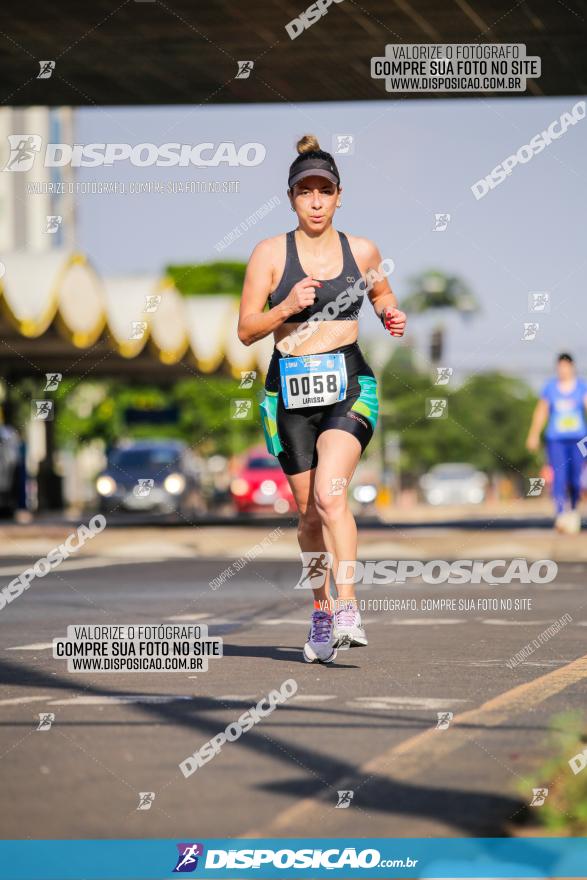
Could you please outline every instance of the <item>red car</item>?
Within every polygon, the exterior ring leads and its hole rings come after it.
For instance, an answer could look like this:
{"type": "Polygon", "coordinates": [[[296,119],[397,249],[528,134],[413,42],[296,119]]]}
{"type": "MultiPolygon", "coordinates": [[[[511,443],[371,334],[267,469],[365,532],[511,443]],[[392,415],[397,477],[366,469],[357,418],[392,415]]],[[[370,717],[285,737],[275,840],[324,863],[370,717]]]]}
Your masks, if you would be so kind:
{"type": "Polygon", "coordinates": [[[277,458],[267,453],[264,448],[251,450],[248,454],[241,472],[231,482],[230,489],[232,498],[238,513],[261,511],[283,514],[296,510],[296,506],[289,484],[277,458]]]}

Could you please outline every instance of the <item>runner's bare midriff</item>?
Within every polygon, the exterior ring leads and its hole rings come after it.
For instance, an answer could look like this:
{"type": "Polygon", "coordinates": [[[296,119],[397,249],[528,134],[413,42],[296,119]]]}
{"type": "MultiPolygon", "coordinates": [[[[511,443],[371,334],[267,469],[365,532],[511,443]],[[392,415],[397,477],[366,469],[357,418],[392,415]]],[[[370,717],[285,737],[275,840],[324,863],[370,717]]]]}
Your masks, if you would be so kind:
{"type": "Polygon", "coordinates": [[[358,337],[358,320],[339,321],[335,320],[318,322],[310,321],[308,326],[313,330],[312,335],[308,335],[305,327],[308,322],[302,323],[289,323],[281,326],[274,331],[275,346],[280,349],[279,343],[287,337],[295,335],[298,330],[303,340],[286,352],[293,355],[317,354],[354,343],[358,337]]]}

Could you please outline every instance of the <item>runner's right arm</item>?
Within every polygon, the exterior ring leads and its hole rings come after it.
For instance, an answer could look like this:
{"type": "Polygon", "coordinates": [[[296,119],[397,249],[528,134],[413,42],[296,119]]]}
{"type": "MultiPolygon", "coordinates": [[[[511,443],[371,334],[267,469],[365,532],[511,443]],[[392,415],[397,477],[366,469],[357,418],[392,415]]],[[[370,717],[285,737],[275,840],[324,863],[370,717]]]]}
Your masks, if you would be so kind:
{"type": "Polygon", "coordinates": [[[301,311],[315,301],[315,282],[310,278],[304,278],[293,287],[287,298],[266,312],[263,311],[271,291],[273,278],[272,268],[273,246],[271,240],[264,240],[255,247],[247,266],[239,312],[238,335],[241,342],[247,346],[267,336],[284,323],[288,317],[301,311]]]}
{"type": "Polygon", "coordinates": [[[541,398],[536,405],[533,415],[531,425],[526,443],[527,448],[531,451],[535,451],[538,449],[541,433],[547,421],[549,413],[549,405],[547,399],[541,398]]]}

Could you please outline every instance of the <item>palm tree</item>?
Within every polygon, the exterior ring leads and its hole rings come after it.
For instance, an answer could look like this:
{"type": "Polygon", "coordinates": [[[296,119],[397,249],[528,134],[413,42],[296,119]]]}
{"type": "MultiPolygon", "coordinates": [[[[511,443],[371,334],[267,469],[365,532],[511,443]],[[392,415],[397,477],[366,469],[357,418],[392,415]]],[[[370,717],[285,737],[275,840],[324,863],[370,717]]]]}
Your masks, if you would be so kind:
{"type": "MultiPolygon", "coordinates": [[[[428,270],[410,279],[410,292],[400,305],[407,313],[418,314],[430,311],[455,310],[466,320],[481,309],[474,294],[458,276],[449,275],[437,270],[428,270]]],[[[431,334],[430,345],[430,361],[436,366],[442,359],[444,347],[444,326],[442,322],[438,322],[431,334]]]]}

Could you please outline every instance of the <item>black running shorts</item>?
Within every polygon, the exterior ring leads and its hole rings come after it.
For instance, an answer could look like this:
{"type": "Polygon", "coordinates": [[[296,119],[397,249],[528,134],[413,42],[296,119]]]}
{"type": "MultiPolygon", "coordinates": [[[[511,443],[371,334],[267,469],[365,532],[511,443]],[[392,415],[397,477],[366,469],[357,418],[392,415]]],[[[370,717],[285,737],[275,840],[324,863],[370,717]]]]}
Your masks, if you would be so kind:
{"type": "Polygon", "coordinates": [[[373,434],[378,414],[377,382],[372,371],[366,362],[356,342],[324,353],[341,352],[345,357],[348,381],[346,399],[327,406],[309,406],[297,409],[285,409],[280,390],[279,360],[285,356],[275,347],[265,382],[265,396],[261,406],[262,421],[267,448],[271,454],[276,455],[285,473],[291,475],[304,472],[317,466],[318,457],[316,448],[318,436],[325,430],[333,428],[344,430],[356,437],[359,441],[363,453],[373,434]]]}

